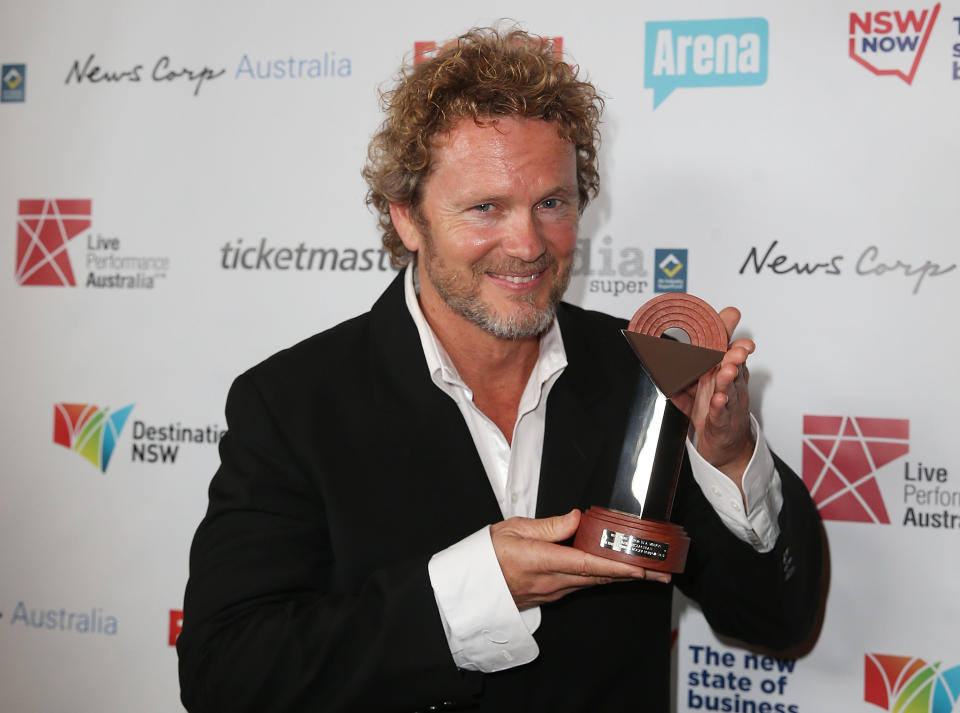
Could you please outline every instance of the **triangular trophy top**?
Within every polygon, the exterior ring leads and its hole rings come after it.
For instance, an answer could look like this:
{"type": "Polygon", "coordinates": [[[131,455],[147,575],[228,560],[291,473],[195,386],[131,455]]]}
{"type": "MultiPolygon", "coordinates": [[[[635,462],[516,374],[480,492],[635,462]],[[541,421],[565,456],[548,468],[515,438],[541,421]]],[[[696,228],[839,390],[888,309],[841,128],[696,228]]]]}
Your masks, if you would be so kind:
{"type": "Polygon", "coordinates": [[[644,369],[662,393],[668,397],[674,396],[695,381],[702,375],[721,362],[724,352],[683,343],[660,337],[655,337],[622,329],[623,334],[641,362],[644,369]]]}

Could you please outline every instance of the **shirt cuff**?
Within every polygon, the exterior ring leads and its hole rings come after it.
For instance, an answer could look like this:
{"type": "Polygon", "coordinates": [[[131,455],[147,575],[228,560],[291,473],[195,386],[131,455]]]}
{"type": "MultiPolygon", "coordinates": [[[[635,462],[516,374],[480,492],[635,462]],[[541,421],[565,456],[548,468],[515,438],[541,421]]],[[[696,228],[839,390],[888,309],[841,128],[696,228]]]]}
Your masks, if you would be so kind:
{"type": "Polygon", "coordinates": [[[715,468],[700,455],[691,441],[687,438],[686,445],[694,478],[725,526],[735,535],[761,553],[771,551],[779,535],[779,514],[783,501],[780,478],[758,423],[751,413],[751,432],[755,442],[755,449],[742,479],[743,495],[735,482],[715,468]]]}
{"type": "Polygon", "coordinates": [[[540,623],[540,608],[536,607],[520,613],[515,604],[499,567],[488,526],[434,555],[428,563],[428,572],[451,653],[458,668],[490,673],[529,663],[539,655],[539,648],[532,635],[540,623]]]}

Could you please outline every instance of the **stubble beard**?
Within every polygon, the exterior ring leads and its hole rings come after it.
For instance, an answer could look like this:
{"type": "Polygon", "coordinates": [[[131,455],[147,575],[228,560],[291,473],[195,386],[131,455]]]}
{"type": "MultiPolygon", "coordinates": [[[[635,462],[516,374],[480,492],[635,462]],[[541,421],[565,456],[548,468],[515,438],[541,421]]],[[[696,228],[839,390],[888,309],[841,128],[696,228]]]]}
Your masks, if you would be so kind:
{"type": "Polygon", "coordinates": [[[517,340],[538,336],[548,330],[554,321],[556,309],[568,286],[571,274],[572,260],[561,271],[555,258],[546,254],[534,261],[511,260],[495,265],[480,262],[474,265],[469,275],[445,272],[443,260],[433,252],[432,238],[425,236],[426,240],[419,259],[424,260],[425,271],[438,295],[451,310],[495,337],[507,340],[517,340]],[[536,305],[537,294],[529,293],[512,296],[510,300],[513,304],[528,305],[528,309],[511,310],[507,315],[498,314],[490,305],[484,302],[480,294],[482,281],[486,273],[505,274],[531,271],[553,273],[553,279],[546,305],[541,308],[536,305]]]}

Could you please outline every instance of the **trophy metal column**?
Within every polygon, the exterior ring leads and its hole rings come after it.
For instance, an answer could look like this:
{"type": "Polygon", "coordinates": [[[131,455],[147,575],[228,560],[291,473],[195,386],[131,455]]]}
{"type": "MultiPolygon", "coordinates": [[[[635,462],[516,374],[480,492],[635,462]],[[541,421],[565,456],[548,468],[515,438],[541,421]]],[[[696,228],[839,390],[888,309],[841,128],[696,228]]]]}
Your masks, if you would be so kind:
{"type": "Polygon", "coordinates": [[[669,521],[689,423],[688,418],[669,401],[721,361],[729,344],[726,328],[719,316],[706,302],[686,293],[667,293],[649,301],[637,311],[624,335],[640,360],[643,371],[639,376],[609,507],[592,507],[583,514],[573,547],[601,556],[665,572],[683,572],[690,541],[682,527],[669,521]],[[690,345],[660,337],[672,327],[682,330],[690,337],[690,345]]]}

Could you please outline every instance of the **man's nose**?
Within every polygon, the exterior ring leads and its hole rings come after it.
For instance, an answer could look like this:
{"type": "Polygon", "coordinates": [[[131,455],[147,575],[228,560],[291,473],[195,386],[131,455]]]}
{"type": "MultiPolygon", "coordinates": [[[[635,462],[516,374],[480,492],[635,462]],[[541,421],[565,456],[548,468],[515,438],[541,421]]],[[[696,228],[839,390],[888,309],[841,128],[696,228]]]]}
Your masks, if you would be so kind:
{"type": "Polygon", "coordinates": [[[505,254],[522,260],[526,262],[533,262],[543,255],[546,249],[546,242],[541,233],[541,229],[533,215],[524,211],[518,211],[507,227],[508,232],[502,244],[502,248],[505,254]]]}

